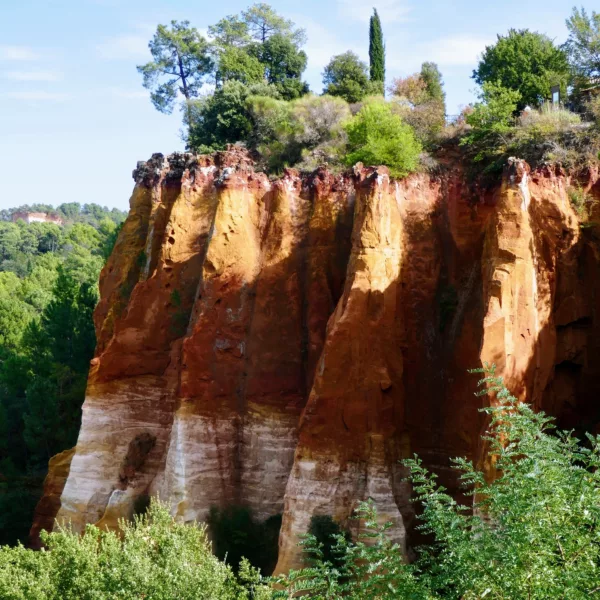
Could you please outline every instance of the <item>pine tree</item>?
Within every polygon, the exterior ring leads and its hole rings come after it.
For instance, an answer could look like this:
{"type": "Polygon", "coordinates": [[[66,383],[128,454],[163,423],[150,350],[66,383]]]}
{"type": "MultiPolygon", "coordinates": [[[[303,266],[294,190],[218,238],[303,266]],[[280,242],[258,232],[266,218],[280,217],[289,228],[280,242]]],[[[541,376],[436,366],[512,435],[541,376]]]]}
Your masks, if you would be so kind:
{"type": "Polygon", "coordinates": [[[383,92],[385,77],[385,49],[381,24],[379,16],[375,8],[373,14],[370,19],[369,42],[370,74],[371,81],[380,83],[382,94],[383,92]]]}

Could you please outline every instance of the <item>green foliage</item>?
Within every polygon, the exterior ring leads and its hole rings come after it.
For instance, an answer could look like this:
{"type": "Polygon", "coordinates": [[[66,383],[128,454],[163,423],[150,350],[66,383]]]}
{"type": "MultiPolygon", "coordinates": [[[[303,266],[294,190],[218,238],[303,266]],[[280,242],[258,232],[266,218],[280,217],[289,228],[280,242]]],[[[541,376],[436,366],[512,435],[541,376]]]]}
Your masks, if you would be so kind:
{"type": "Polygon", "coordinates": [[[436,64],[432,62],[424,62],[420,73],[416,73],[405,78],[399,78],[394,80],[389,90],[395,98],[397,113],[413,128],[418,139],[427,147],[434,145],[445,125],[445,96],[441,74],[436,64]]]}
{"type": "Polygon", "coordinates": [[[566,53],[552,42],[547,36],[527,30],[518,30],[510,29],[507,36],[499,36],[496,44],[487,47],[477,68],[473,73],[473,77],[479,85],[486,83],[503,87],[519,94],[515,110],[521,110],[528,105],[537,108],[550,98],[552,85],[560,85],[564,96],[569,78],[570,71],[566,53]]]}
{"type": "Polygon", "coordinates": [[[308,95],[292,102],[285,102],[263,97],[251,97],[248,101],[254,124],[252,139],[252,146],[257,149],[266,165],[271,171],[280,171],[286,166],[297,165],[308,170],[312,170],[321,164],[338,165],[345,150],[346,136],[343,125],[350,117],[350,111],[345,101],[340,98],[308,95]]]}
{"type": "Polygon", "coordinates": [[[228,81],[238,81],[247,85],[265,82],[274,86],[281,97],[290,100],[301,96],[308,92],[308,86],[300,79],[306,67],[307,57],[301,47],[306,41],[304,30],[296,28],[293,22],[282,17],[269,5],[262,3],[253,5],[238,16],[228,16],[209,28],[209,32],[214,39],[212,46],[216,66],[215,79],[218,88],[228,81]]]}
{"type": "Polygon", "coordinates": [[[472,128],[460,142],[464,145],[471,146],[475,152],[473,157],[474,161],[492,160],[499,154],[503,153],[507,144],[507,135],[514,121],[513,115],[521,98],[520,92],[503,87],[499,83],[483,82],[480,102],[475,104],[471,113],[466,116],[466,121],[472,128]]]}
{"type": "Polygon", "coordinates": [[[229,45],[222,49],[219,54],[218,61],[218,66],[216,71],[215,78],[219,86],[229,81],[238,81],[248,85],[259,83],[264,80],[265,74],[265,66],[259,59],[248,52],[247,49],[229,45]]]}
{"type": "Polygon", "coordinates": [[[307,56],[305,52],[299,49],[296,43],[288,36],[278,33],[270,36],[258,49],[258,59],[264,67],[266,81],[276,87],[283,99],[290,100],[300,97],[308,92],[308,86],[300,80],[307,64],[307,56]]]}
{"type": "Polygon", "coordinates": [[[600,131],[600,93],[590,98],[585,104],[584,109],[586,114],[593,124],[596,129],[600,131]]]}
{"type": "Polygon", "coordinates": [[[223,149],[229,143],[249,141],[254,128],[247,107],[247,98],[257,95],[290,100],[300,97],[308,92],[308,86],[301,79],[307,63],[307,54],[300,48],[306,40],[304,30],[296,28],[292,22],[282,17],[269,5],[257,2],[239,15],[228,16],[209,28],[209,32],[213,39],[211,46],[214,77],[217,88],[215,92],[197,100],[190,99],[197,94],[184,94],[187,100],[184,120],[188,130],[186,140],[188,149],[205,153],[223,149]]]}
{"type": "Polygon", "coordinates": [[[343,535],[349,542],[350,538],[349,533],[343,530],[335,520],[329,515],[313,515],[310,522],[308,534],[313,536],[321,551],[313,558],[320,559],[335,565],[339,562],[335,550],[337,546],[339,537],[343,535]]]}
{"type": "Polygon", "coordinates": [[[413,171],[418,167],[420,154],[422,147],[415,137],[412,129],[398,115],[394,114],[391,105],[382,100],[374,99],[364,105],[357,115],[352,118],[345,127],[348,135],[348,153],[345,158],[345,162],[349,166],[359,162],[369,165],[385,165],[389,167],[391,176],[402,177],[413,171]]]}
{"type": "Polygon", "coordinates": [[[208,44],[195,27],[191,27],[188,21],[178,22],[172,20],[170,26],[160,25],[148,46],[154,60],[136,68],[143,76],[143,86],[150,90],[152,103],[158,111],[169,114],[172,112],[179,93],[188,101],[197,95],[207,76],[212,70],[213,64],[209,54],[208,44]]]}
{"type": "Polygon", "coordinates": [[[465,132],[461,140],[475,164],[480,164],[476,172],[496,177],[510,156],[517,156],[524,159],[533,167],[543,164],[559,164],[565,168],[577,171],[598,163],[598,152],[600,148],[600,130],[582,123],[580,116],[565,109],[545,104],[538,110],[534,109],[525,111],[517,119],[512,114],[518,102],[518,93],[487,82],[483,87],[481,102],[477,103],[465,119],[472,128],[465,132]]]}
{"type": "Polygon", "coordinates": [[[571,15],[566,21],[566,25],[569,31],[569,37],[565,45],[569,58],[570,64],[575,76],[579,81],[579,86],[583,87],[592,83],[596,83],[600,75],[600,13],[593,11],[590,16],[584,8],[579,9],[574,7],[571,15]]]}
{"type": "Polygon", "coordinates": [[[375,8],[370,19],[369,32],[369,48],[370,70],[370,78],[372,82],[378,82],[380,85],[379,93],[383,93],[385,78],[385,48],[381,23],[379,16],[375,8]]]}
{"type": "Polygon", "coordinates": [[[323,73],[324,94],[332,96],[338,96],[350,103],[356,103],[361,101],[365,96],[376,94],[379,90],[379,86],[369,81],[366,64],[360,60],[358,56],[352,51],[348,51],[340,55],[334,56],[326,67],[323,73]]]}
{"type": "Polygon", "coordinates": [[[219,559],[224,560],[237,572],[244,558],[264,574],[270,574],[276,565],[278,554],[278,541],[281,524],[281,514],[271,517],[262,523],[257,523],[247,507],[233,506],[220,510],[215,507],[211,508],[208,520],[215,554],[219,559]]]}
{"type": "Polygon", "coordinates": [[[153,500],[145,515],[135,517],[133,523],[121,522],[120,532],[108,532],[89,525],[81,536],[66,529],[41,536],[49,551],[33,552],[20,546],[13,548],[0,548],[0,597],[9,600],[75,600],[151,598],[155,600],[218,600],[261,600],[269,597],[256,572],[245,563],[242,571],[243,583],[239,583],[231,569],[213,555],[204,527],[195,524],[185,525],[174,521],[166,507],[153,500]]]}
{"type": "Polygon", "coordinates": [[[360,520],[366,529],[353,544],[344,534],[335,535],[336,545],[332,548],[333,560],[328,560],[325,555],[323,545],[311,534],[306,535],[301,544],[310,563],[308,567],[298,570],[291,570],[288,574],[274,578],[276,590],[273,599],[308,598],[319,600],[398,600],[427,600],[435,597],[426,593],[426,588],[419,583],[411,566],[405,564],[400,548],[389,540],[386,534],[391,524],[381,525],[378,521],[376,510],[372,502],[362,504],[356,512],[355,518],[360,520]]]}
{"type": "Polygon", "coordinates": [[[443,89],[443,85],[442,76],[436,63],[432,62],[424,62],[421,68],[420,77],[425,84],[425,87],[429,100],[440,102],[445,105],[445,93],[443,89]]]}
{"type": "MultiPolygon", "coordinates": [[[[25,540],[31,523],[32,512],[41,492],[41,486],[50,456],[74,445],[79,428],[80,418],[90,360],[93,356],[95,341],[92,313],[98,299],[97,284],[99,272],[109,248],[113,243],[122,213],[93,205],[71,203],[56,210],[69,222],[63,228],[51,223],[10,223],[0,220],[0,431],[3,441],[0,445],[0,533],[0,543],[13,543],[18,539],[25,540]]],[[[7,217],[14,213],[14,209],[3,213],[7,217]]]]}
{"type": "Polygon", "coordinates": [[[590,218],[590,214],[593,206],[597,202],[592,195],[587,192],[580,185],[572,185],[567,190],[571,204],[578,216],[581,222],[585,222],[590,218]]]}
{"type": "Polygon", "coordinates": [[[187,140],[188,148],[203,153],[208,153],[225,148],[226,144],[246,139],[252,131],[252,123],[246,109],[246,101],[250,93],[249,88],[239,81],[230,81],[225,84],[212,95],[188,104],[189,126],[189,134],[187,140]]]}
{"type": "Polygon", "coordinates": [[[265,3],[256,3],[242,13],[242,18],[252,39],[263,44],[268,41],[271,37],[278,35],[288,39],[298,46],[302,45],[306,40],[305,31],[302,29],[297,29],[292,21],[288,20],[277,14],[275,10],[269,5],[265,3]]]}
{"type": "Polygon", "coordinates": [[[363,504],[356,515],[366,521],[367,531],[355,544],[338,535],[338,566],[325,559],[314,536],[308,536],[303,543],[309,555],[317,558],[310,567],[276,579],[282,589],[274,594],[276,598],[302,597],[325,599],[355,599],[474,600],[479,598],[538,600],[553,598],[591,598],[600,590],[600,508],[597,500],[600,488],[600,436],[588,435],[586,440],[576,440],[570,433],[555,430],[552,419],[522,403],[509,393],[491,368],[479,369],[485,376],[480,382],[482,395],[495,394],[493,406],[483,409],[490,422],[484,441],[490,450],[488,463],[495,466],[495,478],[488,477],[463,458],[454,461],[467,495],[473,499],[466,505],[460,504],[441,487],[417,458],[406,461],[417,502],[421,505],[420,528],[431,542],[417,549],[417,560],[412,564],[404,564],[400,551],[385,536],[387,525],[379,525],[373,504],[363,504]]]}
{"type": "MultiPolygon", "coordinates": [[[[75,223],[84,223],[98,229],[104,220],[113,221],[117,226],[125,220],[127,213],[116,208],[111,209],[92,203],[82,205],[76,202],[70,202],[54,207],[50,205],[40,204],[23,205],[12,208],[0,210],[0,221],[11,221],[15,213],[42,212],[52,217],[60,217],[64,222],[65,226],[69,226],[75,223]]],[[[60,234],[64,229],[53,223],[32,223],[27,226],[38,238],[39,252],[55,252],[60,244],[60,234]]],[[[22,221],[20,225],[26,225],[22,221]]]]}

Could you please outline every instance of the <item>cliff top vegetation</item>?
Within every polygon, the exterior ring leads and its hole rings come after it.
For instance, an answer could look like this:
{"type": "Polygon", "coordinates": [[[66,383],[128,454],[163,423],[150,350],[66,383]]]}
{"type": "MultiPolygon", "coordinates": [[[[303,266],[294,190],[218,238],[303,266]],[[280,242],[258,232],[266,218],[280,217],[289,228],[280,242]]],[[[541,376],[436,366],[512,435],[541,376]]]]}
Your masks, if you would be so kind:
{"type": "Polygon", "coordinates": [[[185,141],[189,150],[206,153],[225,148],[226,144],[242,144],[253,151],[261,167],[276,174],[289,165],[309,170],[324,164],[335,171],[357,160],[388,166],[395,177],[434,166],[439,148],[457,141],[474,165],[474,174],[495,175],[510,155],[517,155],[534,164],[558,164],[577,171],[597,162],[600,149],[600,57],[600,15],[575,8],[566,22],[570,37],[561,46],[541,32],[511,29],[486,48],[472,77],[479,86],[479,100],[455,116],[447,116],[442,75],[436,63],[424,62],[419,72],[393,81],[385,88],[385,27],[375,9],[369,24],[369,66],[350,50],[333,57],[323,72],[323,95],[315,95],[301,79],[306,66],[306,33],[266,4],[255,4],[239,14],[227,16],[209,28],[207,38],[186,21],[159,26],[149,45],[154,60],[139,67],[156,109],[170,113],[178,103],[183,113],[185,141]],[[385,127],[379,125],[381,119],[369,118],[375,113],[388,115],[385,127]]]}

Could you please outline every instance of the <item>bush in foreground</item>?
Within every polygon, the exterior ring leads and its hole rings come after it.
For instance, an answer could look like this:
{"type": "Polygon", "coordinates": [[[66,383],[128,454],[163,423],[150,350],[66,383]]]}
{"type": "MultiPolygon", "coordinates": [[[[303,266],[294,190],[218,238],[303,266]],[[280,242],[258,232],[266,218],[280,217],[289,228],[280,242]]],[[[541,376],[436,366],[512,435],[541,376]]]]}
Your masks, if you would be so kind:
{"type": "MultiPolygon", "coordinates": [[[[381,525],[372,502],[359,507],[356,517],[363,521],[363,533],[355,543],[342,532],[334,535],[333,549],[308,534],[302,543],[311,566],[271,580],[272,588],[244,560],[236,578],[232,570],[212,554],[203,526],[177,524],[161,504],[153,502],[147,514],[123,525],[121,534],[103,532],[90,525],[82,537],[67,531],[44,535],[49,551],[33,552],[20,547],[0,549],[0,598],[10,600],[86,600],[123,599],[168,600],[303,598],[318,600],[547,600],[554,597],[575,600],[593,598],[600,595],[600,435],[580,440],[554,428],[552,419],[520,402],[510,394],[490,368],[480,382],[483,394],[496,394],[492,407],[483,409],[491,422],[485,439],[495,474],[485,474],[463,458],[454,461],[467,495],[473,498],[467,505],[458,504],[416,458],[406,461],[415,495],[421,507],[421,528],[431,542],[416,549],[417,560],[406,565],[401,552],[385,535],[389,525],[381,525]]],[[[331,535],[333,524],[322,521],[317,531],[331,535]]]]}
{"type": "Polygon", "coordinates": [[[230,568],[213,555],[203,526],[176,523],[161,503],[153,501],[145,515],[136,517],[132,523],[123,522],[120,534],[102,531],[89,525],[82,537],[67,530],[42,535],[48,551],[33,552],[22,547],[0,549],[0,597],[4,600],[130,600],[136,599],[159,600],[222,600],[265,599],[271,596],[268,589],[260,586],[258,574],[245,562],[241,567],[238,581],[230,568]]]}
{"type": "Polygon", "coordinates": [[[555,430],[551,418],[516,400],[490,369],[481,381],[482,393],[495,392],[497,401],[493,407],[484,409],[490,419],[489,433],[483,440],[489,444],[490,464],[496,465],[496,478],[490,483],[483,473],[463,458],[454,461],[467,492],[472,496],[474,508],[457,503],[416,458],[406,462],[417,498],[422,507],[421,528],[432,540],[431,544],[417,549],[418,559],[411,565],[404,564],[400,551],[385,536],[386,526],[379,525],[373,504],[363,504],[356,515],[364,521],[368,531],[355,543],[349,543],[344,536],[337,536],[337,562],[326,561],[314,536],[307,536],[304,545],[310,556],[318,556],[310,567],[279,578],[276,598],[361,599],[453,600],[506,599],[516,600],[585,599],[600,595],[600,472],[600,436],[589,436],[584,440],[577,440],[568,433],[555,430]]]}

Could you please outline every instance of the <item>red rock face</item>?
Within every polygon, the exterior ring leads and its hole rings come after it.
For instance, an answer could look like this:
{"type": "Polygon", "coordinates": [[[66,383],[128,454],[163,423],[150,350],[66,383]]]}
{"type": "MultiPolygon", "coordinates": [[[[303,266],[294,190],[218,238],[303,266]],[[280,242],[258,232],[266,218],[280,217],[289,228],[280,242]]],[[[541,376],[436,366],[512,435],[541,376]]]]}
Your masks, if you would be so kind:
{"type": "MultiPolygon", "coordinates": [[[[101,300],[95,315],[99,343],[89,379],[80,435],[60,501],[59,520],[68,519],[80,530],[88,521],[115,528],[118,518],[130,516],[140,495],[160,495],[182,521],[203,520],[213,505],[246,504],[260,520],[283,512],[278,572],[299,564],[298,536],[306,531],[313,514],[327,514],[346,522],[359,501],[372,497],[382,518],[394,522],[391,534],[406,550],[411,542],[413,516],[409,492],[399,460],[417,452],[451,490],[456,487],[449,458],[462,455],[486,462],[479,440],[485,424],[478,410],[488,399],[474,396],[476,378],[466,371],[492,361],[519,397],[558,416],[561,425],[593,428],[600,420],[597,406],[600,366],[598,247],[593,227],[582,230],[567,198],[568,176],[547,170],[530,173],[526,164],[514,160],[495,190],[474,202],[457,163],[442,176],[414,175],[400,182],[391,181],[385,168],[361,168],[341,177],[320,170],[308,177],[289,170],[276,182],[254,171],[246,154],[230,151],[211,158],[188,155],[157,156],[138,166],[130,214],[101,277],[101,300]]],[[[600,188],[593,176],[587,188],[599,198],[600,188]]]]}

